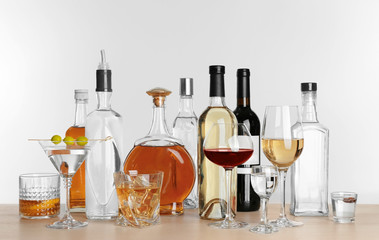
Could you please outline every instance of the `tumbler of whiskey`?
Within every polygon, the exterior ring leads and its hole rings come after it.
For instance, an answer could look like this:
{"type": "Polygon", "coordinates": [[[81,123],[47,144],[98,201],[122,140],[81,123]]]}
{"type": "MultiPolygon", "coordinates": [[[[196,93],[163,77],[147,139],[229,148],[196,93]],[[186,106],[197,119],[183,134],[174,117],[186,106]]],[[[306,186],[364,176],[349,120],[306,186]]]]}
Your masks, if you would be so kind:
{"type": "Polygon", "coordinates": [[[55,217],[59,214],[60,210],[60,178],[58,174],[36,173],[34,174],[23,174],[19,176],[19,213],[20,217],[24,218],[33,219],[38,219],[55,217]]]}

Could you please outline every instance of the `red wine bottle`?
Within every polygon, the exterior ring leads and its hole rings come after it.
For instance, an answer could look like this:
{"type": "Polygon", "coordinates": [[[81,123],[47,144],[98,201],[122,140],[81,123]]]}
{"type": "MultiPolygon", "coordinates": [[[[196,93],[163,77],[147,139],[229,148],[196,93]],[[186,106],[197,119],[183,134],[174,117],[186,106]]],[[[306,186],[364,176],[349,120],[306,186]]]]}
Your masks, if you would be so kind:
{"type": "Polygon", "coordinates": [[[243,164],[238,166],[237,171],[237,211],[257,211],[260,207],[260,198],[255,192],[251,184],[251,167],[253,166],[260,165],[260,122],[258,117],[252,110],[250,106],[250,73],[249,69],[238,69],[237,74],[237,106],[234,113],[239,123],[244,123],[249,130],[253,139],[254,147],[254,152],[251,158],[243,164]]]}

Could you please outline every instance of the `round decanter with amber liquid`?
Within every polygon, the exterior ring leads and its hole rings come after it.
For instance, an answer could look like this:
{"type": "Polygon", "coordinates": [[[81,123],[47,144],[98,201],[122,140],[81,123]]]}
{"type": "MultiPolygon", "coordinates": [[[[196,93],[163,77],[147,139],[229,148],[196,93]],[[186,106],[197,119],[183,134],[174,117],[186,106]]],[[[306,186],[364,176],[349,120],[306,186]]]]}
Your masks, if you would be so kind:
{"type": "Polygon", "coordinates": [[[160,207],[160,214],[165,215],[179,215],[183,213],[183,202],[192,190],[195,178],[195,169],[190,155],[184,147],[180,140],[172,137],[168,131],[165,119],[165,107],[164,105],[165,99],[171,92],[162,88],[155,88],[147,92],[148,95],[153,97],[153,119],[151,128],[147,136],[136,141],[134,147],[127,156],[124,167],[125,174],[132,170],[137,170],[139,174],[145,174],[162,171],[164,174],[161,192],[160,207]]]}

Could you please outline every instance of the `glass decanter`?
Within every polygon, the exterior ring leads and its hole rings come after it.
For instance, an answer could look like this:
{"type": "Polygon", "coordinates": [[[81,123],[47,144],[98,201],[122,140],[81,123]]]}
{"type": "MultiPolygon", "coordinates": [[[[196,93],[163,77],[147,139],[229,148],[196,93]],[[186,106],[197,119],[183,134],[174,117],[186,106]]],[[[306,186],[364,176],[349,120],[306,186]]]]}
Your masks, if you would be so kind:
{"type": "Polygon", "coordinates": [[[162,88],[154,88],[147,92],[148,95],[153,97],[153,119],[151,128],[147,136],[136,141],[134,147],[127,156],[124,167],[125,174],[132,170],[137,170],[139,174],[147,174],[159,171],[164,172],[164,177],[162,185],[162,189],[160,203],[160,213],[164,215],[181,215],[183,212],[183,202],[191,191],[195,180],[195,174],[191,156],[184,147],[180,140],[170,136],[166,123],[165,116],[165,99],[171,92],[162,88]]]}

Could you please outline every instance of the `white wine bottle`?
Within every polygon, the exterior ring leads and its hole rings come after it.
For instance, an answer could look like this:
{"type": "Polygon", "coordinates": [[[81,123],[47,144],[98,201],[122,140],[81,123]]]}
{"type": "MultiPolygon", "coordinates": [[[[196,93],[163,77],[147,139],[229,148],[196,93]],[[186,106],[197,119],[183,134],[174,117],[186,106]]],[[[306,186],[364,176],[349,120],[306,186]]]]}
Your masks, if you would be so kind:
{"type": "MultiPolygon", "coordinates": [[[[204,139],[207,133],[214,123],[232,123],[237,124],[237,119],[231,110],[226,107],[225,102],[224,79],[225,67],[217,65],[209,67],[210,79],[210,105],[202,114],[199,119],[198,139],[198,156],[199,174],[198,178],[199,182],[199,214],[202,219],[224,219],[228,200],[226,194],[225,169],[213,163],[204,155],[203,148],[204,139]]],[[[232,184],[231,199],[236,199],[236,180],[237,176],[235,168],[232,174],[232,184]]],[[[234,200],[231,204],[233,215],[236,211],[236,201],[234,200]]]]}

